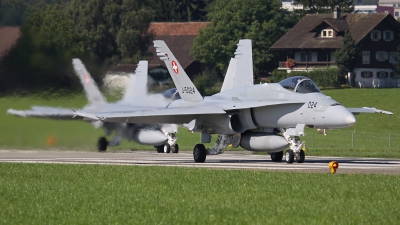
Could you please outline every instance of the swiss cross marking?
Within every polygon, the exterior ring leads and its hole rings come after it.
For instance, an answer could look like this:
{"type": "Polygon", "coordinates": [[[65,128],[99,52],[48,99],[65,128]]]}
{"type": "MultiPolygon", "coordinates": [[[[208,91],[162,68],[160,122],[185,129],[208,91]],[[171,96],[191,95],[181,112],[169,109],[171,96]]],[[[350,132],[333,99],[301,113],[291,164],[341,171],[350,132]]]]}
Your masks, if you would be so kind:
{"type": "Polygon", "coordinates": [[[179,72],[177,64],[175,61],[173,61],[171,62],[172,68],[175,74],[178,74],[179,72]]]}
{"type": "Polygon", "coordinates": [[[90,84],[90,78],[88,74],[85,74],[84,77],[85,83],[86,85],[90,84]]]}

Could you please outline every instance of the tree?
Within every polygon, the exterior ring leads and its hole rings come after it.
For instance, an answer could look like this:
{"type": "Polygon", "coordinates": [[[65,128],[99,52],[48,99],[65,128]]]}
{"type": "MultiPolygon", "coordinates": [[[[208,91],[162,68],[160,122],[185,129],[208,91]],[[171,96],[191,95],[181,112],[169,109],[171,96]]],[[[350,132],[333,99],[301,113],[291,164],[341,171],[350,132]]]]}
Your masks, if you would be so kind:
{"type": "Polygon", "coordinates": [[[34,8],[42,8],[47,5],[60,4],[65,4],[68,0],[0,0],[0,24],[7,26],[21,26],[24,21],[26,17],[26,13],[30,10],[34,8]]]}
{"type": "Polygon", "coordinates": [[[206,28],[202,29],[195,40],[192,52],[195,58],[201,62],[213,65],[224,73],[226,70],[230,59],[233,55],[237,44],[240,39],[251,39],[253,48],[253,59],[254,71],[256,76],[267,76],[269,71],[271,71],[278,66],[278,51],[272,51],[268,48],[274,43],[296,23],[299,19],[286,11],[281,9],[281,2],[273,0],[253,0],[249,1],[233,0],[215,0],[210,6],[207,17],[211,22],[206,28]]]}
{"type": "Polygon", "coordinates": [[[101,60],[109,64],[124,63],[136,63],[140,60],[148,57],[147,52],[147,48],[151,43],[152,37],[148,32],[149,25],[153,17],[154,11],[149,4],[152,2],[141,0],[71,0],[68,10],[75,23],[82,34],[87,40],[87,46],[90,51],[101,60]]]}
{"type": "Polygon", "coordinates": [[[346,83],[346,81],[345,77],[348,73],[349,72],[353,72],[354,69],[356,65],[357,60],[360,56],[360,52],[355,43],[355,42],[352,37],[350,32],[346,32],[342,40],[341,48],[339,49],[334,53],[335,61],[338,67],[338,80],[340,84],[342,84],[346,83]]]}
{"type": "Polygon", "coordinates": [[[73,75],[71,66],[72,58],[79,57],[83,57],[87,55],[83,39],[75,28],[74,23],[58,4],[41,8],[35,8],[30,11],[27,18],[20,29],[21,35],[16,44],[5,58],[3,63],[7,68],[8,74],[13,74],[13,80],[17,79],[19,84],[24,88],[35,89],[47,86],[58,87],[69,87],[73,86],[76,79],[75,75],[73,75]]]}
{"type": "Polygon", "coordinates": [[[153,4],[156,12],[155,13],[154,21],[158,21],[163,22],[165,21],[178,22],[204,21],[206,18],[206,7],[214,0],[153,0],[153,4]]]}

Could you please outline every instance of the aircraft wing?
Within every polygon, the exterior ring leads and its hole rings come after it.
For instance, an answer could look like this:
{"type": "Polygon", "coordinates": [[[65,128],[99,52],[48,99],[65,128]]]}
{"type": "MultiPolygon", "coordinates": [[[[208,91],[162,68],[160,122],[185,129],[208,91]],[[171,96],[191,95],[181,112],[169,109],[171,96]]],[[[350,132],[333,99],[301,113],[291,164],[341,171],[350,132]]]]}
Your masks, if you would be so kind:
{"type": "Polygon", "coordinates": [[[20,110],[8,109],[6,113],[11,114],[15,116],[26,117],[46,118],[55,119],[73,119],[74,112],[70,109],[62,108],[50,107],[34,106],[29,110],[20,110]]]}
{"type": "Polygon", "coordinates": [[[301,105],[305,103],[304,101],[298,101],[280,100],[245,100],[247,101],[233,102],[224,102],[217,105],[222,109],[226,111],[231,110],[243,109],[250,108],[255,108],[269,106],[287,104],[301,104],[301,105]]]}
{"type": "Polygon", "coordinates": [[[108,112],[88,113],[83,111],[79,111],[75,112],[75,117],[82,117],[86,120],[91,120],[93,121],[98,120],[108,122],[133,123],[171,123],[178,124],[187,123],[191,121],[201,115],[227,114],[224,110],[216,106],[199,106],[197,107],[168,108],[161,108],[153,110],[124,111],[114,112],[108,112]]]}
{"type": "Polygon", "coordinates": [[[390,115],[394,114],[393,113],[389,111],[386,111],[374,108],[364,107],[362,108],[347,108],[349,111],[355,115],[357,115],[361,113],[380,113],[390,115]]]}
{"type": "Polygon", "coordinates": [[[112,122],[129,123],[168,123],[181,124],[189,122],[201,115],[206,115],[227,114],[227,111],[241,109],[288,104],[304,104],[304,102],[290,101],[257,101],[232,102],[227,102],[215,103],[215,105],[207,106],[202,105],[193,107],[165,108],[137,110],[126,110],[112,111],[114,110],[91,113],[83,111],[77,111],[73,117],[82,117],[84,120],[112,122]]]}

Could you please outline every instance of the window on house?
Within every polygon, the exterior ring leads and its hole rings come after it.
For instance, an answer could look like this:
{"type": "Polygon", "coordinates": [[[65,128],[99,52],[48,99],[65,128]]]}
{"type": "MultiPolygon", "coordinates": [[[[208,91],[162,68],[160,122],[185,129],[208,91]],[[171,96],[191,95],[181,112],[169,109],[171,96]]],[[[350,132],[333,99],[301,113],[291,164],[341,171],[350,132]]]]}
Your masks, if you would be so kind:
{"type": "Polygon", "coordinates": [[[334,52],[335,53],[333,50],[331,53],[331,60],[329,61],[334,62],[335,62],[334,52]]]}
{"type": "Polygon", "coordinates": [[[388,52],[381,51],[377,51],[379,52],[376,52],[376,60],[381,61],[389,60],[388,59],[388,52]]]}
{"type": "Polygon", "coordinates": [[[307,53],[305,52],[301,52],[300,55],[300,61],[305,62],[307,61],[307,53]]]}
{"type": "Polygon", "coordinates": [[[395,79],[400,79],[400,73],[397,73],[397,74],[394,72],[390,72],[390,78],[395,79]]]}
{"type": "Polygon", "coordinates": [[[317,62],[317,52],[308,52],[308,61],[311,62],[317,62]]]}
{"type": "Polygon", "coordinates": [[[373,76],[373,72],[371,71],[362,71],[361,73],[361,77],[364,78],[372,78],[373,76]]]}
{"type": "Polygon", "coordinates": [[[363,51],[362,54],[362,63],[365,64],[370,64],[370,52],[368,51],[363,51]]]}
{"type": "Polygon", "coordinates": [[[398,52],[390,52],[389,55],[389,62],[392,63],[396,64],[397,62],[398,56],[398,52]]]}
{"type": "Polygon", "coordinates": [[[324,29],[323,31],[322,29],[321,36],[322,37],[333,37],[333,29],[324,29]]]}
{"type": "Polygon", "coordinates": [[[399,16],[399,12],[395,12],[395,17],[398,17],[399,16]]]}
{"type": "Polygon", "coordinates": [[[372,32],[371,30],[371,38],[373,41],[377,41],[381,39],[381,32],[377,30],[373,30],[372,32]]]}
{"type": "Polygon", "coordinates": [[[386,79],[388,76],[388,72],[383,71],[379,71],[378,73],[377,71],[377,78],[384,79],[386,79]]]}
{"type": "Polygon", "coordinates": [[[387,41],[389,41],[393,40],[393,31],[387,30],[386,29],[383,33],[383,39],[387,41]]]}

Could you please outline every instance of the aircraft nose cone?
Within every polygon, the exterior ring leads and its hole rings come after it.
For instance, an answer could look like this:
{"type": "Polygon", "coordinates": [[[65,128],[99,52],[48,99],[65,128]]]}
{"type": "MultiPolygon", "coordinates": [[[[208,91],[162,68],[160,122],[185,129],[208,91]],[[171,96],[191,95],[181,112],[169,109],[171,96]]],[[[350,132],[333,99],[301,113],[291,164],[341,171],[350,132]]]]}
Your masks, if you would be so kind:
{"type": "Polygon", "coordinates": [[[326,128],[338,129],[343,128],[349,127],[355,124],[356,120],[353,114],[344,107],[340,105],[336,105],[338,106],[332,106],[327,109],[325,114],[325,118],[323,126],[326,128]]]}
{"type": "Polygon", "coordinates": [[[346,118],[346,120],[345,120],[348,125],[352,125],[355,124],[356,120],[354,116],[355,115],[350,114],[352,115],[348,115],[346,118]]]}

